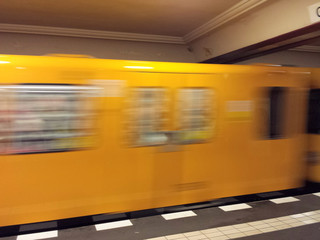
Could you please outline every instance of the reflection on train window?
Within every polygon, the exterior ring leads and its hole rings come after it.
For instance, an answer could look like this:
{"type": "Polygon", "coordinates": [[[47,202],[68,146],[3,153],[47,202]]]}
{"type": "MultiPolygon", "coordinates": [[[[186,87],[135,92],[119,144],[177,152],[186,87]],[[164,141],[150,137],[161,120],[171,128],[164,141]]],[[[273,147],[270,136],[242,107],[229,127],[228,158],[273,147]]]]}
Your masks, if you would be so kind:
{"type": "Polygon", "coordinates": [[[0,129],[1,138],[0,143],[2,153],[12,154],[29,153],[51,152],[73,150],[81,148],[91,147],[93,143],[93,121],[95,118],[92,103],[88,100],[93,88],[81,86],[65,85],[26,85],[4,86],[0,88],[1,93],[0,110],[1,112],[0,129]]]}
{"type": "Polygon", "coordinates": [[[270,139],[276,139],[284,137],[285,114],[285,98],[286,88],[282,87],[268,87],[267,90],[267,98],[262,102],[264,111],[261,111],[262,115],[262,120],[266,127],[266,132],[265,136],[270,139]]]}
{"type": "Polygon", "coordinates": [[[205,141],[211,137],[213,128],[214,121],[213,116],[213,97],[214,93],[213,90],[205,88],[184,88],[179,90],[178,98],[179,102],[178,106],[179,116],[178,122],[180,134],[180,141],[183,143],[193,143],[205,141]]]}
{"type": "Polygon", "coordinates": [[[320,134],[320,89],[311,89],[309,95],[309,100],[308,119],[308,133],[315,134],[320,134]]]}
{"type": "Polygon", "coordinates": [[[130,144],[133,146],[149,146],[165,144],[167,142],[167,138],[164,132],[165,123],[166,119],[165,114],[167,106],[166,101],[166,89],[162,88],[150,87],[143,87],[139,88],[134,88],[130,89],[129,104],[129,128],[130,144]]]}

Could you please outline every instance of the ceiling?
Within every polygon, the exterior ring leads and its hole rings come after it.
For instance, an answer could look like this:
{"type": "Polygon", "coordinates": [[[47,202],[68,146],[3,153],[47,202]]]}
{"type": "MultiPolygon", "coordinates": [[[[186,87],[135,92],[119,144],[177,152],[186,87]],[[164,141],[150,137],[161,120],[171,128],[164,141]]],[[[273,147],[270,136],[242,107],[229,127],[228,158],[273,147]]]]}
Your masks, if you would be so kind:
{"type": "Polygon", "coordinates": [[[222,13],[241,1],[237,0],[146,0],[116,0],[112,1],[108,0],[46,0],[0,0],[0,23],[31,25],[84,29],[135,33],[177,36],[183,36],[222,13]]]}
{"type": "Polygon", "coordinates": [[[148,42],[160,42],[180,44],[185,44],[190,42],[245,14],[259,6],[269,3],[276,0],[148,0],[89,0],[0,0],[0,32],[22,33],[79,37],[125,40],[143,41],[148,42]]]}
{"type": "MultiPolygon", "coordinates": [[[[206,34],[215,30],[221,26],[259,7],[260,7],[277,0],[148,0],[60,0],[0,0],[0,32],[22,33],[78,37],[141,41],[148,42],[157,42],[181,44],[186,44],[206,34]]],[[[320,51],[320,40],[316,42],[308,44],[313,46],[302,47],[299,51],[320,51]]]]}

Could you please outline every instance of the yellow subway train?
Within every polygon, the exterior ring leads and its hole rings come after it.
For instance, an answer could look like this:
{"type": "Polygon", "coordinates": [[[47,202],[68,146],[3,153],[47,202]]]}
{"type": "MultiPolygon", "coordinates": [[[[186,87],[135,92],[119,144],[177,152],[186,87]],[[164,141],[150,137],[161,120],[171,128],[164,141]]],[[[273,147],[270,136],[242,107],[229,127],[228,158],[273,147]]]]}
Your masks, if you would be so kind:
{"type": "Polygon", "coordinates": [[[123,212],[200,202],[225,197],[302,187],[306,178],[320,183],[320,163],[317,158],[320,151],[320,70],[316,69],[269,66],[244,66],[107,60],[68,55],[36,56],[22,56],[0,55],[0,193],[0,226],[6,226],[105,213],[123,212]]]}

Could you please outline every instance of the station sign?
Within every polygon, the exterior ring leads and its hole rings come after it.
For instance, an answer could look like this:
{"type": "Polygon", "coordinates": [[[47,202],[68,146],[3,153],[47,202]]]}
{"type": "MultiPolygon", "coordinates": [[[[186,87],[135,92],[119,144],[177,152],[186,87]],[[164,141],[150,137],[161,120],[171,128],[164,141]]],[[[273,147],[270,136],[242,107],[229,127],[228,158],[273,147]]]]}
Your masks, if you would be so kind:
{"type": "Polygon", "coordinates": [[[320,22],[320,2],[317,3],[312,5],[308,7],[311,24],[312,23],[320,22]]]}

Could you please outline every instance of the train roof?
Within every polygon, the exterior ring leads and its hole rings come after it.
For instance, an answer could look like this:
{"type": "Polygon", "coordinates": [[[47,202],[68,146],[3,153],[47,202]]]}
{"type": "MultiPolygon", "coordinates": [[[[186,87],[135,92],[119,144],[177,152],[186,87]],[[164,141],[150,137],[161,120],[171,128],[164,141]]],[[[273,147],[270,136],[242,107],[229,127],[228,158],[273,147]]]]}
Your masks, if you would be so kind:
{"type": "Polygon", "coordinates": [[[94,58],[89,56],[81,55],[51,54],[53,55],[37,56],[13,55],[0,55],[0,67],[11,67],[20,68],[35,67],[44,68],[49,67],[66,69],[65,68],[78,69],[103,70],[131,72],[152,72],[175,73],[204,74],[211,74],[224,73],[256,71],[258,72],[262,71],[278,73],[297,73],[310,74],[311,68],[284,67],[282,66],[269,64],[249,65],[235,65],[215,64],[193,63],[164,62],[148,61],[126,60],[102,59],[94,58]]]}

